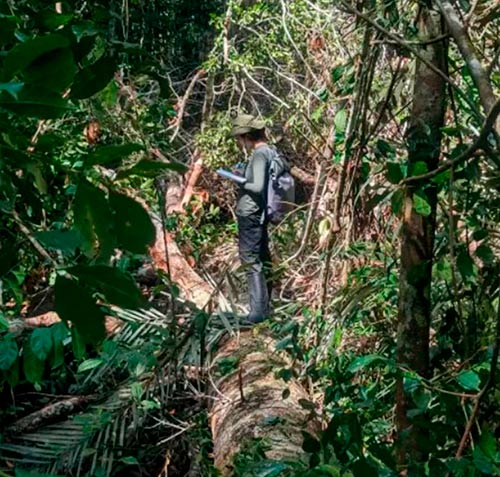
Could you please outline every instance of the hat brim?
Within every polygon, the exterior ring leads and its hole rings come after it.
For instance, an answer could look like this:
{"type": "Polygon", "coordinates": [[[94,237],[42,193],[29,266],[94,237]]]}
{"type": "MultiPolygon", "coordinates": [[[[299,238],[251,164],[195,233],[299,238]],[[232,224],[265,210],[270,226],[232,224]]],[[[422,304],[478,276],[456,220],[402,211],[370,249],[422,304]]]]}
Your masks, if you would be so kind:
{"type": "Polygon", "coordinates": [[[259,131],[265,129],[265,128],[264,124],[263,126],[258,128],[256,127],[249,127],[239,126],[233,127],[230,133],[230,137],[234,137],[242,135],[249,133],[253,131],[259,131]]]}

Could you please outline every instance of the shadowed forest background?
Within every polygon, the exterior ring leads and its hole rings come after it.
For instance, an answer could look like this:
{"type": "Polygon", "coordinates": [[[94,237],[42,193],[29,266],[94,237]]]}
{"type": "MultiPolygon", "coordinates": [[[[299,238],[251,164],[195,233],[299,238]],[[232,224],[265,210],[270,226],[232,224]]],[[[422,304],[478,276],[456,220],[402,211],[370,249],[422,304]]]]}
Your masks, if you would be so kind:
{"type": "Polygon", "coordinates": [[[500,391],[497,374],[500,325],[500,100],[500,7],[495,0],[267,0],[151,0],[69,1],[3,0],[0,11],[0,477],[81,476],[396,477],[475,477],[500,475],[500,391]],[[270,232],[276,284],[273,318],[249,330],[239,327],[247,303],[245,278],[236,253],[235,187],[214,172],[244,159],[229,135],[232,117],[241,112],[266,118],[270,139],[289,159],[298,189],[295,210],[270,232]]]}

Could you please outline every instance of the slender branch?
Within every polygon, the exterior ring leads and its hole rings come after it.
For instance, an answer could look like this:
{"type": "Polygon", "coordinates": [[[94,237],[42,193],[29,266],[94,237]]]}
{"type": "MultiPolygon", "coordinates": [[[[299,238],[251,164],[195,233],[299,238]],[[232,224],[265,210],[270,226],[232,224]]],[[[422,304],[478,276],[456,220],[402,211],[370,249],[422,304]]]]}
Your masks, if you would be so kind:
{"type": "Polygon", "coordinates": [[[20,230],[27,238],[36,250],[41,256],[47,260],[55,267],[57,266],[57,263],[43,247],[26,225],[24,223],[16,210],[12,210],[11,214],[14,220],[18,226],[20,230]]]}
{"type": "Polygon", "coordinates": [[[313,220],[318,204],[317,197],[321,180],[323,169],[322,165],[319,165],[317,171],[315,182],[314,190],[312,195],[310,208],[300,245],[297,251],[290,257],[284,262],[284,264],[288,263],[298,258],[303,252],[307,244],[310,233],[312,228],[313,220]]]}
{"type": "Polygon", "coordinates": [[[179,100],[177,115],[177,119],[174,132],[169,142],[173,142],[179,133],[181,127],[184,114],[187,102],[196,84],[206,73],[206,72],[202,67],[193,77],[187,88],[185,93],[183,97],[179,100]]]}
{"type": "Polygon", "coordinates": [[[480,133],[476,139],[464,152],[454,159],[445,162],[437,168],[427,173],[407,178],[400,183],[400,185],[405,185],[412,184],[432,178],[450,168],[455,166],[469,158],[484,144],[493,127],[500,112],[500,100],[498,100],[489,113],[484,123],[480,133]]]}
{"type": "Polygon", "coordinates": [[[249,80],[257,86],[263,91],[278,102],[287,109],[291,109],[290,105],[274,94],[259,82],[251,76],[247,69],[243,67],[243,71],[246,76],[247,76],[249,80]]]}

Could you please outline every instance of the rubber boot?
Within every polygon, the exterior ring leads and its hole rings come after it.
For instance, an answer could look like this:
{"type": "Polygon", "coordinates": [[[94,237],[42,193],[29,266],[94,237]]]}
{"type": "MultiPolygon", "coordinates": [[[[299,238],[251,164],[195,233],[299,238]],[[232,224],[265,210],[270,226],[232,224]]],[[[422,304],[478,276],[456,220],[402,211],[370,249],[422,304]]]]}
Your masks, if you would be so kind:
{"type": "Polygon", "coordinates": [[[248,273],[248,286],[249,296],[250,312],[246,320],[247,322],[255,324],[263,321],[269,317],[269,299],[267,286],[263,271],[253,271],[248,273]]]}

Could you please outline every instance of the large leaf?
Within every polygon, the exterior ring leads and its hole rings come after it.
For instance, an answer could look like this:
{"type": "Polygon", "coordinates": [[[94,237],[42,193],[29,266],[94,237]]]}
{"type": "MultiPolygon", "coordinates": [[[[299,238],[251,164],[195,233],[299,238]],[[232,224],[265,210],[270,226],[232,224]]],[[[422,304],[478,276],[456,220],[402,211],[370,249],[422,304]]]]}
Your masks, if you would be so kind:
{"type": "Polygon", "coordinates": [[[97,256],[105,260],[111,255],[114,245],[114,239],[111,231],[113,218],[105,196],[103,192],[86,181],[81,181],[77,188],[73,210],[75,225],[83,239],[84,251],[88,256],[93,257],[97,256]]]}
{"type": "Polygon", "coordinates": [[[460,373],[457,378],[458,382],[463,389],[469,390],[473,390],[477,391],[480,387],[480,378],[478,374],[473,371],[469,370],[460,373]]]}
{"type": "Polygon", "coordinates": [[[103,294],[109,302],[124,308],[137,308],[145,304],[145,300],[132,277],[116,268],[109,267],[101,265],[95,266],[79,266],[68,269],[68,272],[75,276],[84,284],[103,294]]]}
{"type": "Polygon", "coordinates": [[[51,91],[60,92],[69,86],[72,82],[76,72],[76,67],[72,53],[69,47],[48,52],[38,58],[25,68],[22,75],[25,82],[33,84],[43,84],[46,89],[51,91]],[[46,78],[50,78],[49,82],[46,78]]]}
{"type": "Polygon", "coordinates": [[[10,79],[14,75],[28,66],[39,57],[51,51],[67,48],[70,46],[68,38],[58,34],[52,34],[31,39],[19,44],[10,50],[5,59],[4,66],[4,75],[10,79]]]}
{"type": "Polygon", "coordinates": [[[7,110],[20,115],[42,119],[51,119],[59,117],[72,109],[67,100],[63,98],[58,94],[40,87],[25,85],[26,86],[17,93],[17,99],[4,92],[0,94],[0,107],[7,110]]]}
{"type": "Polygon", "coordinates": [[[115,167],[120,162],[131,154],[140,151],[144,149],[142,145],[131,143],[132,144],[114,145],[102,146],[97,148],[86,157],[85,162],[87,165],[104,164],[110,164],[115,167]]]}
{"type": "Polygon", "coordinates": [[[374,354],[370,354],[368,355],[360,356],[353,360],[349,366],[348,369],[349,372],[354,373],[374,364],[386,364],[390,362],[386,357],[380,355],[374,354]]]}
{"type": "Polygon", "coordinates": [[[8,370],[16,360],[18,356],[18,346],[14,340],[6,339],[0,339],[0,370],[8,370]]]}
{"type": "Polygon", "coordinates": [[[393,184],[397,184],[403,179],[404,175],[400,164],[395,162],[390,162],[390,161],[386,163],[387,169],[386,176],[389,182],[393,184]]]}
{"type": "Polygon", "coordinates": [[[413,196],[413,207],[416,213],[423,216],[429,216],[432,212],[432,208],[425,193],[418,190],[413,196]]]}
{"type": "Polygon", "coordinates": [[[96,304],[89,291],[80,285],[75,281],[58,275],[55,285],[55,309],[61,319],[74,325],[82,339],[86,343],[99,343],[105,336],[105,317],[103,312],[96,304]]]}
{"type": "Polygon", "coordinates": [[[39,359],[33,350],[30,342],[25,344],[23,351],[23,369],[27,380],[32,383],[38,383],[42,380],[44,372],[45,364],[44,360],[39,359]]]}
{"type": "Polygon", "coordinates": [[[184,164],[176,162],[171,162],[167,163],[163,162],[148,160],[141,160],[131,168],[120,171],[117,175],[117,179],[122,179],[130,176],[155,177],[160,173],[169,170],[181,173],[185,173],[188,169],[184,164]]]}
{"type": "Polygon", "coordinates": [[[471,278],[475,275],[475,268],[474,263],[467,250],[464,247],[457,255],[456,263],[459,272],[464,280],[471,278]]]}
{"type": "Polygon", "coordinates": [[[45,231],[37,233],[35,236],[44,246],[46,248],[50,250],[58,250],[67,256],[75,253],[76,249],[82,246],[82,238],[79,232],[75,230],[61,231],[55,230],[57,231],[45,231]]]}
{"type": "Polygon", "coordinates": [[[156,235],[154,226],[146,210],[137,202],[126,195],[115,193],[110,193],[110,205],[114,214],[114,221],[115,231],[120,246],[125,249],[134,253],[142,254],[147,252],[147,247],[153,243],[156,235]]]}
{"type": "Polygon", "coordinates": [[[74,83],[71,90],[71,97],[77,99],[84,99],[92,96],[105,88],[108,83],[112,80],[116,69],[116,64],[114,60],[106,56],[104,56],[93,64],[83,69],[76,75],[74,83]]]}
{"type": "Polygon", "coordinates": [[[337,133],[342,133],[345,131],[347,123],[347,113],[345,109],[339,109],[335,115],[334,122],[337,133]]]}
{"type": "Polygon", "coordinates": [[[46,360],[52,348],[53,342],[52,333],[51,329],[46,327],[42,327],[34,330],[30,338],[30,345],[31,349],[37,358],[43,361],[46,360]]]}

